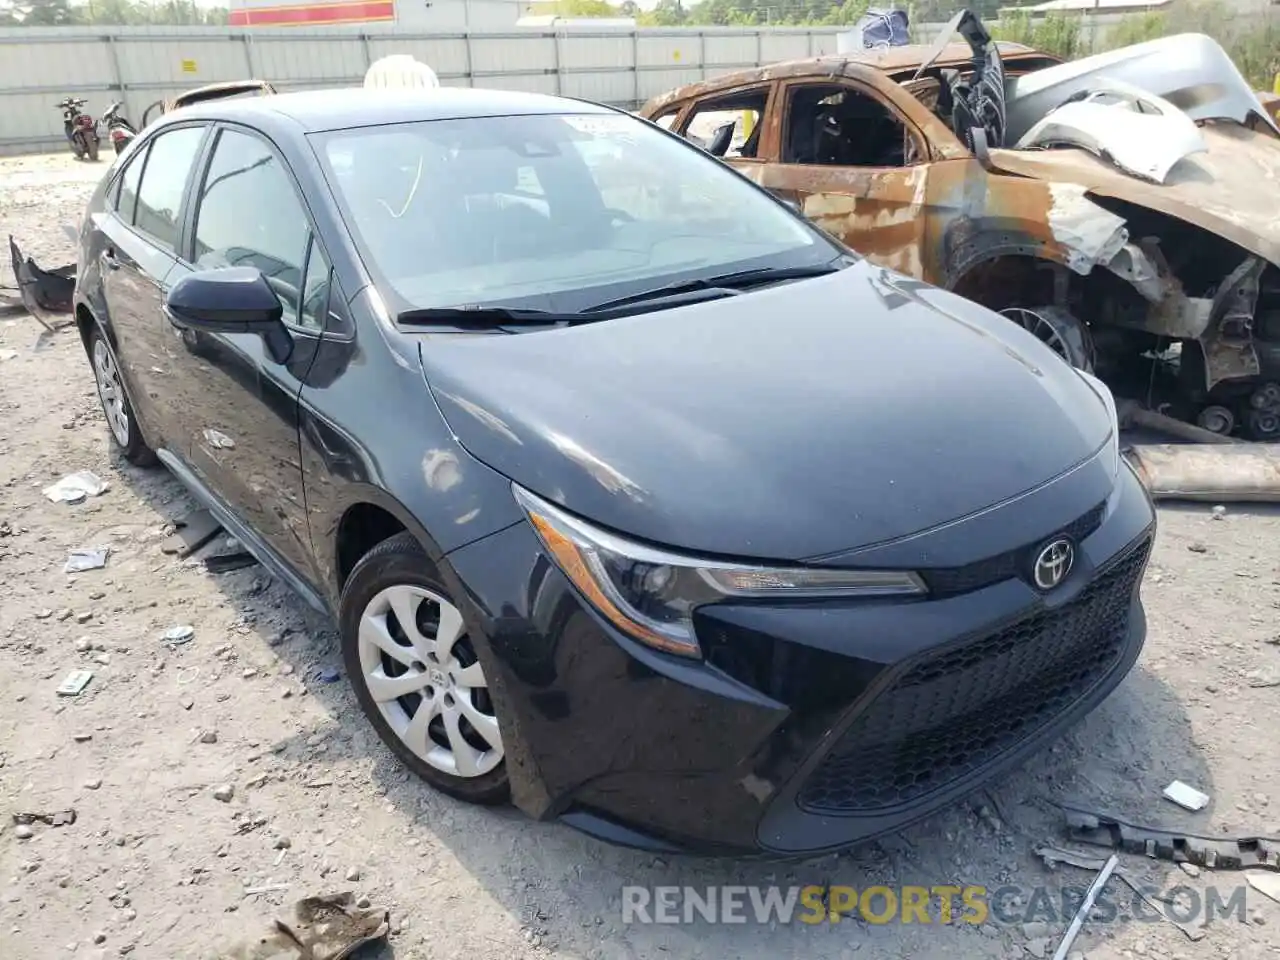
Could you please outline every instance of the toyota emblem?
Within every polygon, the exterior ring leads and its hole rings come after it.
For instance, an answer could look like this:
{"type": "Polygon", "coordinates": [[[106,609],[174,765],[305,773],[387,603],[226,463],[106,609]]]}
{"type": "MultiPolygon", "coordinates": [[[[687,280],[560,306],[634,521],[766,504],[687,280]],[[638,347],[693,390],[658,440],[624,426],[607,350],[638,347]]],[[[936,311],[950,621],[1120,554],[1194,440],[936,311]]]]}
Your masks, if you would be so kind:
{"type": "Polygon", "coordinates": [[[1047,591],[1054,589],[1063,582],[1071,570],[1074,562],[1074,548],[1070,540],[1061,538],[1051,542],[1042,549],[1035,561],[1033,572],[1035,584],[1040,590],[1047,591]]]}

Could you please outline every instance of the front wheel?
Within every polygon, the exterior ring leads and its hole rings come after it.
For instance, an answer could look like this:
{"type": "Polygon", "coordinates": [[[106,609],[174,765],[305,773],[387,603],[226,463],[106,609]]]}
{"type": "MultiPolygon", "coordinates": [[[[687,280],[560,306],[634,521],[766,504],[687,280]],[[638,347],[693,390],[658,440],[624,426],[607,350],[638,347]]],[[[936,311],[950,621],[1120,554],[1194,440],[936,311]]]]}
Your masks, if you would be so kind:
{"type": "Polygon", "coordinates": [[[114,441],[127,461],[137,466],[150,466],[156,462],[155,454],[144,441],[124,388],[117,360],[111,347],[100,330],[95,327],[90,337],[89,352],[101,405],[114,441]]]}
{"type": "Polygon", "coordinates": [[[485,804],[504,803],[509,796],[504,747],[489,683],[490,667],[481,658],[479,646],[471,640],[460,611],[416,540],[406,531],[377,545],[356,564],[341,595],[339,613],[344,664],[361,708],[382,740],[413,772],[444,793],[469,802],[485,804]]]}
{"type": "Polygon", "coordinates": [[[1088,326],[1064,308],[1053,306],[1012,306],[999,311],[1002,315],[1012,320],[1034,335],[1074,367],[1092,373],[1094,368],[1095,349],[1088,326]]]}
{"type": "Polygon", "coordinates": [[[95,138],[87,138],[87,149],[88,157],[91,162],[97,162],[99,159],[99,141],[95,138]]]}

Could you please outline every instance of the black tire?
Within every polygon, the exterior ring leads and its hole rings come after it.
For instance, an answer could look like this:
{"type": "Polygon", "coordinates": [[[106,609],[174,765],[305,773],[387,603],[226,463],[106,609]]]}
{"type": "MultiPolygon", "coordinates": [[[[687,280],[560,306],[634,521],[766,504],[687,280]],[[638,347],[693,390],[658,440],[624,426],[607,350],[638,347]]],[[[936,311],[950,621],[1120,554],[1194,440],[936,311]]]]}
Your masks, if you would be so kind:
{"type": "Polygon", "coordinates": [[[998,311],[1035,335],[1073,366],[1090,373],[1094,372],[1095,348],[1088,325],[1063,308],[1055,306],[1023,305],[1014,305],[998,311]]]}
{"type": "MultiPolygon", "coordinates": [[[[358,642],[360,622],[367,607],[386,588],[406,585],[424,588],[454,603],[451,594],[437,574],[422,548],[410,533],[403,532],[377,545],[356,564],[343,589],[339,603],[339,622],[344,666],[361,709],[381,739],[410,770],[442,793],[474,804],[493,805],[508,802],[510,795],[505,758],[490,772],[469,778],[452,775],[433,766],[417,756],[391,728],[381,713],[368,688],[361,663],[358,642]]],[[[477,646],[474,651],[488,677],[494,676],[491,665],[477,646]]]]}
{"type": "Polygon", "coordinates": [[[88,339],[87,352],[93,370],[103,412],[108,419],[108,431],[114,444],[127,462],[140,467],[150,467],[158,462],[154,452],[146,443],[126,392],[118,378],[119,365],[113,349],[99,328],[95,324],[88,339]],[[103,388],[103,376],[98,364],[98,349],[104,350],[109,357],[113,368],[117,371],[117,389],[120,406],[118,414],[114,412],[103,388]],[[127,425],[127,440],[123,442],[112,420],[115,415],[121,415],[127,425]]]}

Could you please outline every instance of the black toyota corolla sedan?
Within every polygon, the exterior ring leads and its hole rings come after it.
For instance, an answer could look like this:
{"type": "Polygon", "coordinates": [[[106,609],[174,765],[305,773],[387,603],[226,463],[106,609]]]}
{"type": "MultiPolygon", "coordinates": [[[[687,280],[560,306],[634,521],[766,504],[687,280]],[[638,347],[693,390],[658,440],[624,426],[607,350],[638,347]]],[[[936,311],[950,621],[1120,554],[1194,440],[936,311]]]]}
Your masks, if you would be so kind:
{"type": "Polygon", "coordinates": [[[952,295],[867,264],[715,158],[645,121],[604,107],[542,96],[446,89],[408,93],[332,91],[210,104],[174,112],[150,127],[120,158],[92,199],[81,235],[76,313],[111,432],[127,461],[165,465],[275,574],[339,623],[348,677],[367,719],[406,765],[439,790],[471,802],[504,802],[618,842],[660,849],[789,855],[836,849],[899,827],[972,790],[1095,707],[1133,666],[1146,633],[1138,591],[1155,527],[1151,502],[1119,454],[1115,407],[1106,388],[1010,321],[952,295]]]}

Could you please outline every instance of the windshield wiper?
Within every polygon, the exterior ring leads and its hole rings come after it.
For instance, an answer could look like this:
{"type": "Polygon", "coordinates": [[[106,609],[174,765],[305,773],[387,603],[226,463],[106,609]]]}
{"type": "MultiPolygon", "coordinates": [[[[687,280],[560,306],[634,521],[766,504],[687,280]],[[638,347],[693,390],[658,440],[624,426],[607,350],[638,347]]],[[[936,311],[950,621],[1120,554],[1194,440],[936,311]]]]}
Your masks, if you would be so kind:
{"type": "Polygon", "coordinates": [[[849,264],[835,265],[828,263],[819,265],[756,268],[707,278],[698,278],[677,282],[597,304],[584,308],[583,314],[595,314],[634,304],[673,298],[687,299],[692,302],[736,295],[745,288],[761,284],[824,276],[838,271],[849,264]]]}
{"type": "Polygon", "coordinates": [[[574,313],[560,313],[536,309],[499,306],[479,306],[475,307],[431,307],[408,310],[398,314],[396,318],[399,323],[422,325],[443,325],[463,327],[545,326],[586,322],[590,319],[574,313]]]}

